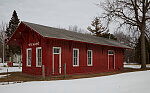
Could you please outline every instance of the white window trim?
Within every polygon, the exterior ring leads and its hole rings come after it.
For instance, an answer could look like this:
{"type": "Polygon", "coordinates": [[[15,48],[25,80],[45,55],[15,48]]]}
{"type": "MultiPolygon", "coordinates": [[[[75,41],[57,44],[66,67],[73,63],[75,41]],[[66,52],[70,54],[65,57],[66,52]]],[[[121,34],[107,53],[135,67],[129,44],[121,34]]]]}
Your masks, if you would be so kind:
{"type": "Polygon", "coordinates": [[[31,65],[28,65],[28,50],[31,50],[31,64],[32,62],[32,48],[27,48],[26,53],[26,59],[27,57],[26,62],[26,66],[31,67],[31,65]]]}
{"type": "Polygon", "coordinates": [[[42,47],[36,47],[36,67],[41,67],[42,65],[42,47]],[[38,65],[38,49],[41,49],[41,65],[38,65]]]}
{"type": "Polygon", "coordinates": [[[78,67],[79,65],[79,49],[77,48],[73,48],[73,67],[78,67]],[[77,60],[77,65],[74,65],[74,50],[77,50],[78,52],[77,57],[78,55],[77,60]]]}
{"type": "Polygon", "coordinates": [[[53,51],[52,49],[53,53],[53,57],[52,64],[53,64],[52,67],[53,69],[52,70],[54,75],[54,63],[55,65],[54,60],[54,54],[59,54],[59,69],[60,67],[59,72],[61,75],[61,67],[60,69],[61,65],[61,47],[53,47],[53,51]],[[54,53],[54,48],[58,48],[59,49],[59,53],[54,53]]]}
{"type": "Polygon", "coordinates": [[[87,66],[93,66],[93,54],[92,50],[87,50],[87,66]],[[91,51],[91,64],[88,64],[88,51],[91,51]]]}
{"type": "Polygon", "coordinates": [[[109,55],[114,55],[114,70],[115,68],[115,51],[113,50],[108,50],[108,71],[109,69],[109,55]],[[114,51],[114,54],[109,54],[109,51],[114,51]]]}

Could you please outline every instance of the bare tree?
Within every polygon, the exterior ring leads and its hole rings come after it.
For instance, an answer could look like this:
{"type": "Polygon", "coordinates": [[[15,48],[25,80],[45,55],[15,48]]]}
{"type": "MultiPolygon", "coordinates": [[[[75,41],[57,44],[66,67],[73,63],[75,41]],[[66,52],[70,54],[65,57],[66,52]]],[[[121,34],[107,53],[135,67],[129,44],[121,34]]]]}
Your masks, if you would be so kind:
{"type": "Polygon", "coordinates": [[[131,61],[132,63],[135,62],[135,48],[138,41],[138,37],[140,36],[133,34],[135,33],[125,33],[122,31],[116,31],[115,30],[114,35],[117,39],[118,42],[128,46],[132,47],[132,49],[126,49],[124,53],[124,62],[130,63],[131,61]]]}
{"type": "Polygon", "coordinates": [[[84,29],[80,28],[76,25],[72,26],[71,24],[68,29],[68,30],[80,33],[85,33],[86,31],[84,29]]]}
{"type": "Polygon", "coordinates": [[[121,31],[116,31],[115,30],[114,35],[117,39],[118,42],[131,47],[134,48],[135,47],[137,42],[138,42],[139,35],[134,33],[125,33],[121,31]]]}
{"type": "Polygon", "coordinates": [[[3,62],[4,64],[5,51],[4,52],[5,48],[5,36],[6,28],[6,24],[4,24],[3,21],[0,25],[0,44],[2,45],[0,45],[2,48],[0,50],[1,51],[0,55],[3,56],[3,62]]]}
{"type": "Polygon", "coordinates": [[[107,19],[107,23],[109,24],[112,20],[114,20],[118,21],[120,24],[119,28],[120,27],[126,26],[129,29],[127,30],[134,31],[139,31],[141,35],[141,49],[142,63],[141,68],[144,69],[146,68],[146,63],[145,46],[145,33],[149,30],[150,26],[149,27],[150,21],[150,0],[107,0],[103,5],[101,4],[103,9],[105,10],[104,16],[103,18],[107,19]]]}

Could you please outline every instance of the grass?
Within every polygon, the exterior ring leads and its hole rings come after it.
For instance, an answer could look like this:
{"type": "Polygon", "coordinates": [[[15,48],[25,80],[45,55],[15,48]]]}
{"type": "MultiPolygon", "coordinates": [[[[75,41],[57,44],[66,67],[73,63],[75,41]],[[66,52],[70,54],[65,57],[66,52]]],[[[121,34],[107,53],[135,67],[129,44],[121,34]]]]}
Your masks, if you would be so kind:
{"type": "MultiPolygon", "coordinates": [[[[64,75],[59,76],[47,77],[45,77],[47,78],[43,80],[47,81],[56,80],[75,79],[86,78],[97,77],[102,76],[113,75],[123,73],[132,72],[139,71],[150,70],[150,68],[144,69],[138,69],[128,68],[124,68],[124,70],[109,72],[98,73],[92,74],[88,74],[72,75],[67,75],[66,79],[65,77],[64,79],[64,75]]],[[[0,77],[0,82],[9,82],[7,81],[12,82],[22,82],[37,81],[43,81],[42,77],[34,76],[29,75],[21,73],[22,72],[9,72],[8,74],[10,75],[8,76],[9,77],[5,76],[1,78],[0,77]]],[[[1,73],[0,74],[1,75],[7,75],[7,74],[8,73],[1,73]]]]}

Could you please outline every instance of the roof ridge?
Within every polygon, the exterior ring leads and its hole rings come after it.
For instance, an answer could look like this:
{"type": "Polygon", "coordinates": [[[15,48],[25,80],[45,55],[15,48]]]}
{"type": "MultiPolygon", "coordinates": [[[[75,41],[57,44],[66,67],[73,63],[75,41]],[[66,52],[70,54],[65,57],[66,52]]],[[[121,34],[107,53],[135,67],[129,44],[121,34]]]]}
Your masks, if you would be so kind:
{"type": "MultiPolygon", "coordinates": [[[[66,29],[53,27],[43,25],[34,23],[26,22],[27,21],[22,21],[20,22],[27,23],[37,25],[50,28],[57,29],[61,31],[61,30],[65,30],[70,32],[77,33],[85,35],[89,35],[90,34],[78,33],[80,32],[71,31],[66,29]]],[[[92,36],[92,35],[91,34],[91,36],[92,36]]]]}
{"type": "Polygon", "coordinates": [[[92,36],[93,37],[100,38],[108,40],[116,41],[117,40],[107,39],[109,38],[99,37],[94,35],[81,33],[72,31],[65,29],[53,27],[43,25],[39,24],[33,23],[22,21],[20,22],[27,23],[37,25],[50,28],[55,29],[62,31],[63,30],[68,31],[74,33],[85,35],[92,36]]]}

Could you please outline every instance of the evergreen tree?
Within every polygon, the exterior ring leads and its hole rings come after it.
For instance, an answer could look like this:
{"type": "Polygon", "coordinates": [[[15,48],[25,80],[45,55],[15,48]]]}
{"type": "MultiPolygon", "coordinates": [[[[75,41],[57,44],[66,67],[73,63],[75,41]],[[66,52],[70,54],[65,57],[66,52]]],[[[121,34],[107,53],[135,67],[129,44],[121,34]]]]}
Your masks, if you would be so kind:
{"type": "Polygon", "coordinates": [[[8,39],[8,41],[18,26],[19,22],[20,22],[17,15],[16,11],[14,9],[13,14],[11,20],[10,20],[8,28],[6,30],[6,35],[8,39]]]}
{"type": "MultiPolygon", "coordinates": [[[[17,15],[16,11],[14,9],[11,20],[10,19],[9,24],[6,30],[6,35],[7,39],[4,41],[8,42],[6,41],[9,40],[13,34],[16,29],[17,29],[18,25],[20,22],[17,15]]],[[[18,46],[9,46],[6,51],[6,56],[9,57],[11,56],[11,61],[13,64],[13,54],[17,53],[15,54],[22,53],[20,51],[20,47],[18,46]]]]}
{"type": "Polygon", "coordinates": [[[99,17],[95,17],[94,20],[92,22],[91,26],[88,26],[88,28],[86,28],[95,35],[100,37],[108,38],[108,39],[114,39],[114,40],[117,40],[117,38],[115,38],[115,36],[112,34],[109,33],[109,30],[106,27],[103,27],[102,23],[101,22],[99,17]],[[95,29],[92,29],[92,27],[95,29]],[[91,26],[93,26],[91,27],[91,26]]]}
{"type": "Polygon", "coordinates": [[[106,29],[106,28],[102,26],[102,23],[101,23],[99,18],[97,17],[95,17],[94,20],[93,19],[91,26],[92,24],[92,27],[90,26],[89,25],[87,29],[95,35],[97,36],[101,36],[102,34],[106,29]],[[94,29],[91,28],[94,27],[94,29]]]}

